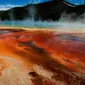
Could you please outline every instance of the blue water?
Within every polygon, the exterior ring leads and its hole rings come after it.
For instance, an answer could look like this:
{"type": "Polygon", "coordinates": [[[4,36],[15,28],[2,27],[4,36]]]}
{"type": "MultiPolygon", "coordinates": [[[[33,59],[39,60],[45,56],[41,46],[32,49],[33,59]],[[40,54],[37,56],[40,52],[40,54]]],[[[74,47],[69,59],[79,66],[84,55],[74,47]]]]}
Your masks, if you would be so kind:
{"type": "Polygon", "coordinates": [[[84,30],[85,28],[85,22],[84,24],[85,21],[81,22],[81,21],[74,22],[76,21],[73,22],[72,20],[71,22],[67,21],[63,20],[65,21],[54,21],[56,22],[50,21],[42,21],[44,22],[40,21],[35,21],[31,20],[27,19],[29,20],[17,21],[12,21],[14,20],[10,21],[2,21],[0,22],[0,26],[8,26],[21,27],[34,28],[49,28],[49,29],[51,28],[55,29],[53,28],[57,29],[61,29],[65,28],[70,29],[79,29],[84,30]]]}
{"type": "Polygon", "coordinates": [[[58,22],[54,22],[50,21],[49,22],[45,21],[44,22],[40,21],[35,21],[31,20],[27,19],[29,20],[17,21],[12,21],[14,20],[10,21],[2,21],[0,22],[0,26],[12,26],[21,27],[25,27],[36,28],[40,27],[38,28],[46,28],[59,27],[60,24],[58,22]]]}

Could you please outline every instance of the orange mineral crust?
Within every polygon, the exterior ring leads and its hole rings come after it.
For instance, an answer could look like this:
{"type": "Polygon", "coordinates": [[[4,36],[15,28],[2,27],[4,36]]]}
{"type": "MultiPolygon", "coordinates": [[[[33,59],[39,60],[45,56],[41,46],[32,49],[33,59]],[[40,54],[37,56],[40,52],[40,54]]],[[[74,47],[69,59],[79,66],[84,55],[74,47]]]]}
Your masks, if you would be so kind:
{"type": "Polygon", "coordinates": [[[74,32],[76,33],[68,32],[58,32],[60,31],[49,29],[51,30],[42,29],[44,30],[36,29],[12,29],[4,28],[6,29],[1,28],[3,29],[0,29],[0,85],[84,85],[85,81],[85,40],[84,33],[74,32]]]}

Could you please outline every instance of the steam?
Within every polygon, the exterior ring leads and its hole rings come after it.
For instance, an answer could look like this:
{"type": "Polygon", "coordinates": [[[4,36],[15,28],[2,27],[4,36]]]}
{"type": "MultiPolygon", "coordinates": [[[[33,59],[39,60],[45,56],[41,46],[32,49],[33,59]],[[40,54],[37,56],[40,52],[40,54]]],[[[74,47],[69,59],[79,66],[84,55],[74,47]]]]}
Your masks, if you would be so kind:
{"type": "MultiPolygon", "coordinates": [[[[35,9],[36,10],[34,6],[31,6],[30,11],[29,10],[30,14],[31,26],[34,27],[35,19],[36,13],[35,9]]],[[[28,20],[29,20],[29,19],[28,18],[28,20]]]]}
{"type": "Polygon", "coordinates": [[[62,15],[59,21],[44,21],[38,20],[40,21],[35,21],[36,11],[35,12],[35,8],[33,5],[30,9],[30,17],[24,20],[19,21],[21,20],[15,21],[13,17],[13,12],[10,13],[10,18],[11,20],[10,21],[6,20],[7,21],[1,21],[0,24],[1,25],[16,26],[23,27],[38,28],[45,28],[49,29],[47,28],[51,29],[50,28],[54,29],[58,29],[65,30],[63,29],[72,30],[80,30],[84,31],[85,29],[85,14],[82,15],[78,18],[74,20],[72,20],[72,16],[73,17],[76,15],[74,13],[70,15],[66,15],[65,13],[63,14],[62,15]]]}
{"type": "Polygon", "coordinates": [[[49,28],[60,29],[64,29],[62,30],[67,29],[74,29],[78,30],[76,29],[81,30],[79,29],[84,30],[85,28],[85,24],[81,22],[78,21],[76,22],[62,21],[54,21],[56,22],[50,21],[51,22],[46,21],[42,22],[43,21],[35,21],[28,19],[27,20],[19,21],[13,21],[15,20],[9,21],[4,21],[0,23],[0,25],[4,25],[8,26],[6,25],[11,26],[15,26],[24,27],[37,28],[45,28],[49,29],[47,28],[51,29],[49,28]]]}

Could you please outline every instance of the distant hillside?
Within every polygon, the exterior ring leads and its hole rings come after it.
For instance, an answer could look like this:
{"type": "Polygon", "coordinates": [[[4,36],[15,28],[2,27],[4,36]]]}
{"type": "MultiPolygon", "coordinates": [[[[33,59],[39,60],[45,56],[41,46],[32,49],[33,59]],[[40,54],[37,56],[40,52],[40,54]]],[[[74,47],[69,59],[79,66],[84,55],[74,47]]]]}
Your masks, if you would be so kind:
{"type": "Polygon", "coordinates": [[[70,14],[76,14],[71,18],[75,19],[82,15],[85,11],[85,5],[76,6],[69,3],[63,0],[53,0],[53,1],[41,3],[39,4],[29,4],[25,6],[21,7],[17,7],[4,11],[0,11],[0,19],[3,20],[21,20],[29,18],[37,20],[41,19],[42,20],[59,20],[61,16],[63,13],[70,14]]]}

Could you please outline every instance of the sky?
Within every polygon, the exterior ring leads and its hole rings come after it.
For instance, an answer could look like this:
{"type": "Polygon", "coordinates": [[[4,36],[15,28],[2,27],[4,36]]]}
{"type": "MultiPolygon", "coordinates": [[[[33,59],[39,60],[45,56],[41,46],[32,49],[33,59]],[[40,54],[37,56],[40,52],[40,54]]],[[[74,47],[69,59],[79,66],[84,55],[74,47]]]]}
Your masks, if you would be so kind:
{"type": "MultiPolygon", "coordinates": [[[[39,3],[49,1],[51,0],[0,0],[0,10],[6,10],[13,7],[20,6],[32,3],[39,3]]],[[[76,5],[80,4],[84,4],[85,2],[85,0],[66,0],[69,2],[73,4],[78,4],[76,5]]]]}
{"type": "Polygon", "coordinates": [[[49,1],[51,0],[0,0],[0,10],[6,10],[10,8],[16,7],[17,6],[21,6],[32,3],[39,3],[49,1]]]}
{"type": "Polygon", "coordinates": [[[80,5],[81,4],[85,4],[85,0],[65,0],[73,4],[80,5]]]}
{"type": "Polygon", "coordinates": [[[22,5],[30,3],[37,3],[49,1],[51,0],[0,0],[0,4],[15,4],[22,5]]]}

